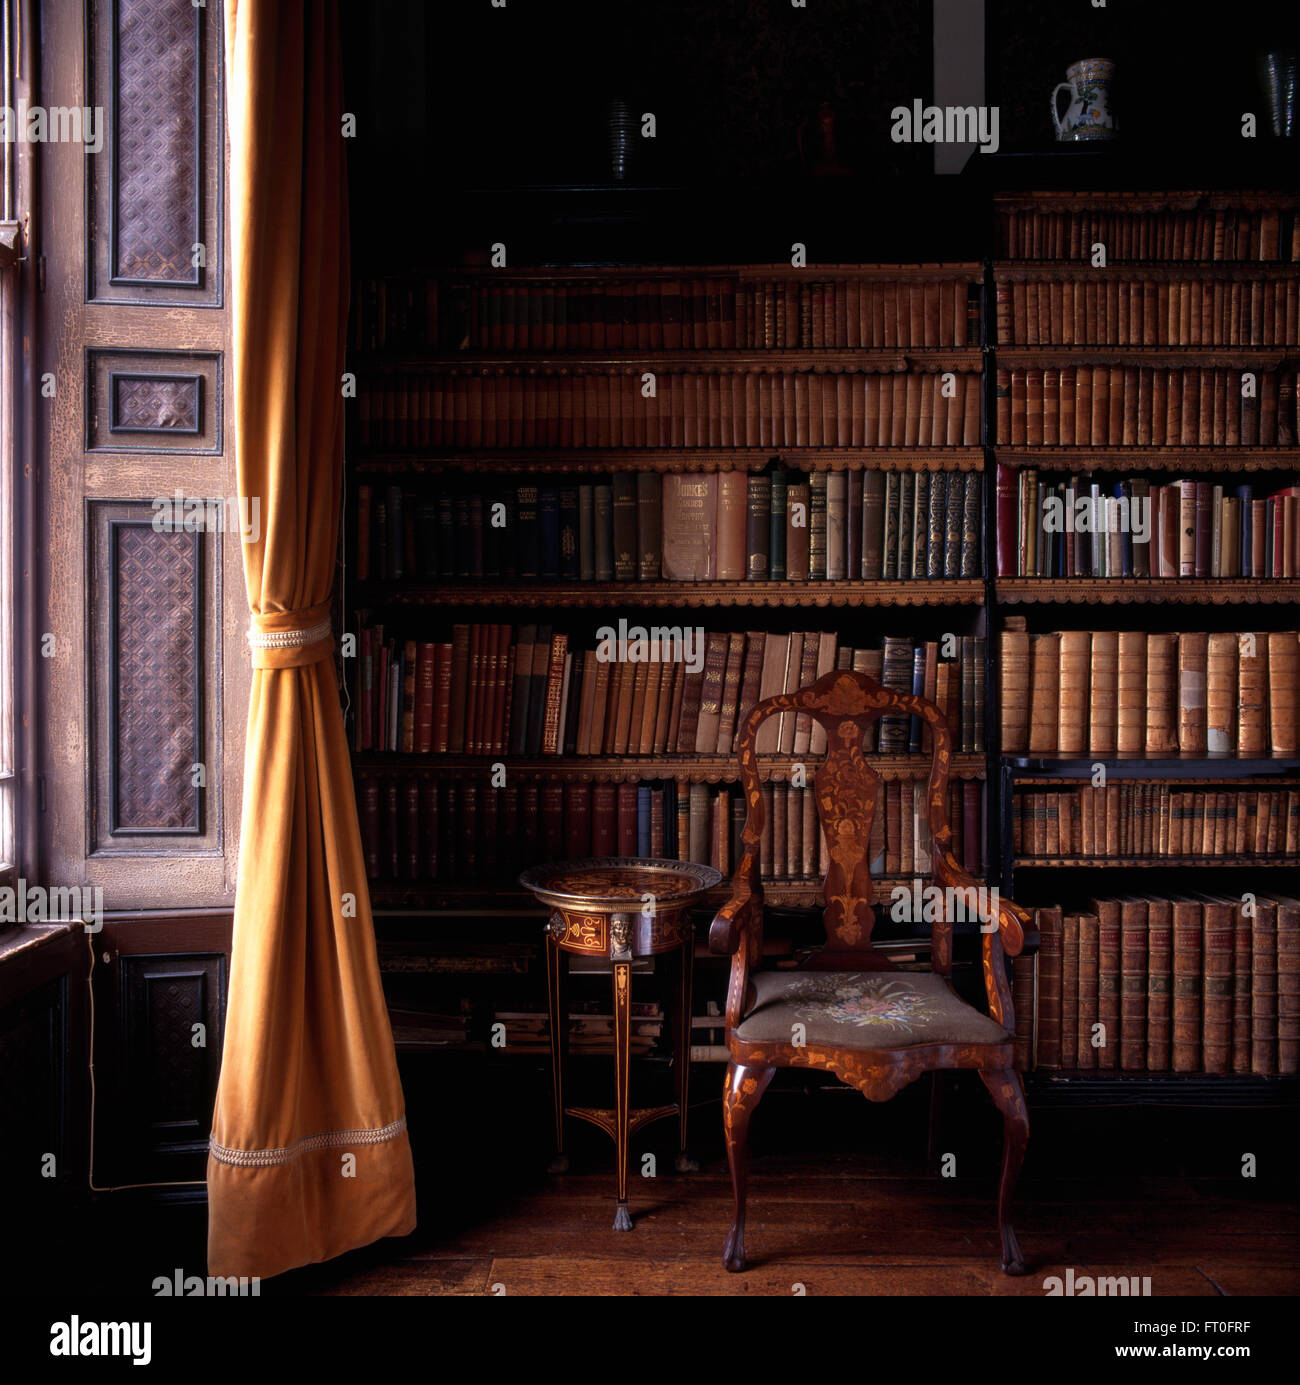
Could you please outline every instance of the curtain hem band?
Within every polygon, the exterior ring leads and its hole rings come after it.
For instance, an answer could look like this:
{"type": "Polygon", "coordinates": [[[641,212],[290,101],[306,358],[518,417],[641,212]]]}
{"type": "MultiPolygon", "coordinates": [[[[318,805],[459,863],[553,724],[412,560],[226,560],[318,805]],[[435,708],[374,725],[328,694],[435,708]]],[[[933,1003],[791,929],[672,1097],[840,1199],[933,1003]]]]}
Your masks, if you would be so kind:
{"type": "Polygon", "coordinates": [[[351,1145],[374,1145],[387,1142],[404,1133],[407,1119],[403,1116],[380,1128],[325,1132],[303,1138],[286,1147],[261,1150],[234,1149],[220,1145],[214,1137],[210,1139],[209,1153],[218,1162],[238,1167],[261,1167],[288,1164],[305,1154],[318,1149],[351,1145]]]}

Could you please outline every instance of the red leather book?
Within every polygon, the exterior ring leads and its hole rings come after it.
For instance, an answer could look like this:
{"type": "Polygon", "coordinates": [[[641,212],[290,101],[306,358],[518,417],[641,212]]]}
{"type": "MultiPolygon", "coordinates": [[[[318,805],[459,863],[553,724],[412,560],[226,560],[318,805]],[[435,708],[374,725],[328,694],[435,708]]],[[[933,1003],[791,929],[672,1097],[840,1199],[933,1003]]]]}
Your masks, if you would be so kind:
{"type": "Polygon", "coordinates": [[[403,813],[400,862],[402,877],[413,881],[419,877],[421,852],[419,779],[411,778],[404,781],[401,790],[403,813]]]}
{"type": "Polygon", "coordinates": [[[419,821],[420,831],[419,854],[419,875],[427,881],[437,879],[439,870],[439,829],[440,825],[438,780],[431,776],[421,780],[419,786],[419,821]]]}
{"type": "MultiPolygon", "coordinates": [[[[542,860],[541,789],[537,781],[530,780],[521,785],[519,815],[521,854],[524,864],[528,866],[536,864],[542,860]]],[[[452,783],[449,788],[456,787],[452,783]]]]}
{"type": "Polygon", "coordinates": [[[1014,1065],[1018,1071],[1028,1071],[1034,1066],[1034,1056],[1036,957],[1023,955],[1014,959],[1012,966],[1012,1001],[1014,1013],[1014,1065]]]}
{"type": "Polygon", "coordinates": [[[541,848],[544,861],[553,862],[564,859],[565,852],[564,793],[565,785],[563,780],[547,780],[542,783],[540,794],[541,838],[541,848]]]}
{"type": "Polygon", "coordinates": [[[501,789],[485,784],[480,788],[479,801],[479,814],[478,863],[480,879],[489,880],[496,878],[500,867],[501,853],[501,837],[499,825],[501,789]]]}
{"type": "Polygon", "coordinates": [[[1211,574],[1212,535],[1211,486],[1209,482],[1196,482],[1195,487],[1195,507],[1194,574],[1196,578],[1208,578],[1211,574]]]}
{"type": "Polygon", "coordinates": [[[500,627],[503,650],[498,677],[490,752],[501,756],[506,753],[508,729],[510,722],[510,710],[514,692],[514,672],[516,656],[515,646],[509,643],[512,628],[507,625],[500,627]]]}
{"type": "Polygon", "coordinates": [[[1171,977],[1172,955],[1172,903],[1168,900],[1147,897],[1147,1022],[1146,1065],[1147,1071],[1163,1071],[1169,1069],[1171,1049],[1172,983],[1171,977]]]}
{"type": "Polygon", "coordinates": [[[624,782],[617,785],[617,817],[618,855],[625,857],[637,857],[637,784],[624,782]]]}
{"type": "Polygon", "coordinates": [[[1171,1056],[1173,1071],[1194,1072],[1200,1070],[1201,1051],[1203,939],[1203,923],[1201,905],[1195,900],[1180,898],[1173,901],[1173,927],[1172,974],[1173,988],[1171,1056]]]}
{"type": "Polygon", "coordinates": [[[568,649],[568,634],[562,632],[554,634],[551,638],[546,677],[546,688],[541,749],[541,754],[552,755],[560,754],[560,717],[563,698],[565,657],[568,649]]]}
{"type": "Polygon", "coordinates": [[[996,477],[997,571],[999,576],[1017,576],[1017,554],[1018,524],[1017,507],[1018,471],[1009,465],[998,463],[996,477]]]}
{"type": "Polygon", "coordinates": [[[434,701],[436,674],[436,646],[431,642],[419,642],[417,648],[417,659],[415,685],[414,732],[413,750],[418,754],[429,754],[433,747],[434,701]]]}
{"type": "Polygon", "coordinates": [[[379,851],[380,835],[380,783],[376,777],[370,775],[360,778],[358,793],[359,825],[368,879],[378,879],[380,875],[379,851]]]}
{"type": "Polygon", "coordinates": [[[570,780],[565,786],[565,856],[570,860],[583,858],[592,854],[592,818],[593,800],[591,783],[570,780]]]}
{"type": "MultiPolygon", "coordinates": [[[[1080,1070],[1096,1069],[1100,1063],[1100,1057],[1110,1040],[1109,1030],[1099,1030],[1099,920],[1095,914],[1079,914],[1078,1009],[1077,1030],[1078,1042],[1077,1065],[1080,1070]]],[[[1063,1026],[1063,1057],[1065,1039],[1063,1026]]]]}
{"type": "Polygon", "coordinates": [[[618,855],[618,823],[616,799],[616,786],[610,782],[597,782],[592,787],[591,810],[591,854],[600,858],[618,855]]]}
{"type": "Polygon", "coordinates": [[[453,646],[451,642],[440,642],[435,647],[435,676],[432,739],[431,748],[434,753],[446,753],[449,748],[449,743],[453,657],[453,646]]]}
{"type": "Polygon", "coordinates": [[[1274,895],[1269,897],[1276,906],[1277,933],[1278,1072],[1283,1075],[1295,1074],[1300,1068],[1300,900],[1285,896],[1274,895]]]}
{"type": "Polygon", "coordinates": [[[384,831],[380,855],[380,865],[383,877],[394,881],[400,877],[401,869],[402,813],[403,803],[397,778],[391,777],[384,782],[384,831]]]}
{"type": "Polygon", "coordinates": [[[479,754],[479,719],[480,693],[483,675],[485,634],[488,628],[476,623],[469,627],[468,662],[468,673],[465,697],[464,753],[471,755],[479,754]]]}
{"type": "Polygon", "coordinates": [[[1231,1069],[1233,1073],[1248,1074],[1251,1070],[1252,1011],[1252,920],[1247,914],[1245,906],[1238,901],[1233,903],[1233,977],[1231,1069]]]}
{"type": "Polygon", "coordinates": [[[650,844],[651,856],[662,860],[665,856],[665,792],[662,785],[653,789],[651,793],[650,824],[650,844]]]}
{"type": "Polygon", "coordinates": [[[1102,1040],[1097,1049],[1098,1068],[1105,1070],[1118,1068],[1121,1044],[1121,963],[1122,941],[1121,906],[1118,900],[1093,900],[1092,907],[1098,918],[1098,1022],[1103,1026],[1102,1040]]]}
{"type": "Polygon", "coordinates": [[[1202,907],[1203,928],[1202,953],[1202,1071],[1223,1075],[1231,1070],[1233,1014],[1234,903],[1218,897],[1197,895],[1202,907]]]}
{"type": "Polygon", "coordinates": [[[963,818],[962,829],[963,857],[962,864],[967,871],[976,876],[983,876],[982,847],[982,821],[981,802],[982,782],[963,780],[963,818]]]}
{"type": "Polygon", "coordinates": [[[1063,942],[1063,915],[1059,905],[1037,910],[1036,923],[1040,934],[1038,996],[1038,1067],[1058,1070],[1061,1066],[1061,1021],[1063,942]]]}
{"type": "Polygon", "coordinates": [[[467,695],[469,684],[470,628],[469,624],[455,624],[452,628],[451,656],[449,678],[448,748],[451,754],[462,754],[465,750],[465,728],[467,695]]]}
{"type": "MultiPolygon", "coordinates": [[[[1079,1019],[1080,1011],[1080,915],[1067,913],[1062,920],[1060,1022],[1060,1067],[1064,1070],[1095,1066],[1094,1056],[1090,1050],[1085,1054],[1081,1052],[1079,1019]]],[[[1083,1048],[1088,1049],[1088,1042],[1084,1039],[1083,1048]]]]}
{"type": "Polygon", "coordinates": [[[1144,1070],[1147,1058],[1147,986],[1148,908],[1145,899],[1126,897],[1120,903],[1120,977],[1121,983],[1120,1006],[1120,1067],[1125,1070],[1144,1070]]]}
{"type": "Polygon", "coordinates": [[[1278,917],[1277,904],[1265,897],[1259,897],[1255,904],[1255,915],[1252,921],[1251,1002],[1251,1072],[1257,1075],[1276,1075],[1278,1071],[1278,1018],[1277,927],[1278,917]]]}

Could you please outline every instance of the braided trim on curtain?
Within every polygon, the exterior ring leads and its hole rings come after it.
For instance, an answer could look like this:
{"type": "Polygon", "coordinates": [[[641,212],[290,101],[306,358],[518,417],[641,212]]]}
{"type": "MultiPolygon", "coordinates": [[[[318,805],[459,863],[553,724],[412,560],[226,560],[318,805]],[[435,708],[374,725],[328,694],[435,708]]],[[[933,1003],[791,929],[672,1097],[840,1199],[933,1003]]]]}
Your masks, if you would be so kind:
{"type": "Polygon", "coordinates": [[[242,1167],[261,1167],[290,1163],[304,1154],[318,1149],[351,1145],[373,1145],[386,1142],[401,1133],[406,1128],[406,1117],[402,1117],[379,1129],[328,1132],[306,1137],[287,1147],[263,1150],[243,1150],[227,1148],[217,1143],[215,1139],[210,1139],[210,1154],[219,1162],[242,1167]]]}
{"type": "Polygon", "coordinates": [[[250,646],[255,649],[290,648],[304,646],[329,637],[333,631],[330,620],[326,619],[309,628],[261,632],[251,629],[246,633],[250,646]]]}

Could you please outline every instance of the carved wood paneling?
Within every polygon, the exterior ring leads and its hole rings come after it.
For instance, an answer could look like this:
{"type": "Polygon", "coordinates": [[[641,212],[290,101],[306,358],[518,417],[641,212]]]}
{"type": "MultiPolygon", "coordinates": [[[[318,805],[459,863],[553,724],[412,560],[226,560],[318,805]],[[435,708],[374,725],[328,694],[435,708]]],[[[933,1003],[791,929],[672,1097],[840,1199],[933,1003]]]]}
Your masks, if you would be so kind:
{"type": "Polygon", "coordinates": [[[181,303],[193,306],[221,305],[221,138],[220,69],[222,22],[219,0],[197,6],[190,0],[115,0],[110,4],[90,4],[87,31],[89,103],[104,111],[104,146],[88,163],[90,216],[88,227],[89,297],[94,301],[181,303]]]}
{"type": "Polygon", "coordinates": [[[0,1131],[0,1177],[12,1198],[25,1200],[55,1186],[71,1172],[66,1163],[66,1071],[68,1036],[67,978],[60,975],[0,1009],[0,1131]],[[53,1177],[46,1177],[41,1167],[48,1155],[54,1155],[53,1177]]]}
{"type": "Polygon", "coordinates": [[[111,375],[110,433],[128,431],[196,433],[199,427],[202,380],[200,376],[150,376],[115,373],[111,375]]]}
{"type": "Polygon", "coordinates": [[[181,532],[156,532],[151,525],[138,521],[113,524],[113,589],[110,663],[114,745],[111,761],[110,834],[201,832],[201,792],[193,783],[191,767],[201,761],[199,658],[199,535],[181,532]]]}
{"type": "Polygon", "coordinates": [[[86,353],[86,449],[93,452],[146,453],[154,456],[219,454],[223,447],[223,363],[220,354],[205,352],[93,348],[86,353]]]}
{"type": "Polygon", "coordinates": [[[227,960],[220,954],[177,955],[167,956],[121,956],[121,1090],[127,1127],[121,1132],[141,1156],[155,1157],[192,1153],[206,1148],[220,1060],[227,960]]]}
{"type": "Polygon", "coordinates": [[[220,798],[210,772],[220,758],[221,720],[218,714],[222,657],[219,621],[220,584],[215,558],[219,534],[154,526],[155,517],[167,521],[171,512],[148,503],[93,502],[90,507],[91,618],[87,654],[92,735],[87,833],[92,855],[196,855],[214,851],[220,839],[220,798]]]}

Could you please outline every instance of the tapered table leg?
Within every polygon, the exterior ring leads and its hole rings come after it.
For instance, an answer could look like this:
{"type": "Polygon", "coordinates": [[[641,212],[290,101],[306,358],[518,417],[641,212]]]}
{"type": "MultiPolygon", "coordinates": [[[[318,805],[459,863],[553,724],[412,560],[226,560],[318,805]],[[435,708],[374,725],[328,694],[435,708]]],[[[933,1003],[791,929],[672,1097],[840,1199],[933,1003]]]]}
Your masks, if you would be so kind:
{"type": "Polygon", "coordinates": [[[688,1107],[692,1026],[694,935],[690,924],[688,920],[682,925],[687,933],[678,956],[680,969],[675,1034],[675,1094],[679,1115],[679,1147],[675,1163],[677,1173],[698,1171],[699,1163],[690,1158],[687,1151],[688,1107]]]}
{"type": "Polygon", "coordinates": [[[547,1170],[552,1173],[567,1173],[569,1165],[565,1147],[564,1112],[564,1081],[568,1044],[568,1020],[566,998],[567,957],[554,936],[548,935],[546,945],[548,1010],[553,1087],[555,1154],[547,1170]]]}
{"type": "Polygon", "coordinates": [[[632,1230],[633,1224],[627,1206],[630,1065],[629,1060],[630,1036],[630,962],[615,962],[613,966],[615,1077],[615,1131],[617,1182],[617,1203],[613,1230],[632,1230]]]}

